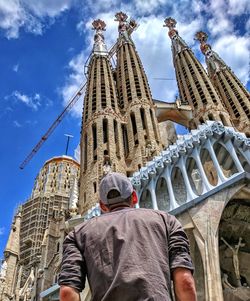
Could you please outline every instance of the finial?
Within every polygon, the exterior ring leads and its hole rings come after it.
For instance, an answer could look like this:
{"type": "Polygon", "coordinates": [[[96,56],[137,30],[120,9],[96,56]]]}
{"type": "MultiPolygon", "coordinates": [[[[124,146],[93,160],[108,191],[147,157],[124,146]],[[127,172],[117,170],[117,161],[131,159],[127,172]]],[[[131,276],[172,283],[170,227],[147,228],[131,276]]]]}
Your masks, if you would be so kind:
{"type": "Polygon", "coordinates": [[[124,22],[127,20],[128,16],[124,13],[121,11],[119,12],[117,12],[115,16],[115,21],[124,22]]]}
{"type": "MultiPolygon", "coordinates": [[[[128,17],[126,14],[121,11],[115,14],[115,21],[119,21],[118,30],[120,34],[125,34],[123,33],[127,32],[129,36],[136,28],[138,25],[134,19],[127,21],[128,17]]],[[[129,39],[128,37],[125,38],[129,39]]]]}
{"type": "Polygon", "coordinates": [[[206,43],[208,38],[208,36],[205,32],[201,31],[200,31],[195,34],[195,40],[198,40],[200,43],[200,48],[203,54],[206,55],[207,52],[211,50],[211,46],[210,45],[206,43]]]}
{"type": "Polygon", "coordinates": [[[162,26],[164,27],[168,27],[170,31],[171,30],[174,29],[177,23],[176,20],[170,17],[166,18],[164,21],[165,25],[162,26]]]}
{"type": "Polygon", "coordinates": [[[201,31],[197,32],[195,35],[195,39],[200,41],[200,43],[202,43],[207,41],[208,36],[205,32],[201,31]]]}
{"type": "Polygon", "coordinates": [[[106,26],[105,22],[99,19],[95,20],[92,22],[93,29],[92,27],[93,30],[98,30],[105,31],[106,26]]]}

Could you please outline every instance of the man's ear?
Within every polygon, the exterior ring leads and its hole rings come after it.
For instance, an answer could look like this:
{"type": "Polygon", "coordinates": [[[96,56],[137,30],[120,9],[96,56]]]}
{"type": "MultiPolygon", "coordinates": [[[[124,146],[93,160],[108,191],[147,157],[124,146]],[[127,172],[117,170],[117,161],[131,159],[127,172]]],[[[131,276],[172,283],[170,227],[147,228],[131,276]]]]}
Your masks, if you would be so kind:
{"type": "Polygon", "coordinates": [[[138,199],[137,195],[135,191],[133,191],[132,194],[132,201],[133,205],[136,205],[138,203],[138,199]]]}
{"type": "Polygon", "coordinates": [[[109,208],[100,200],[99,202],[100,206],[102,212],[105,213],[110,212],[109,208]]]}

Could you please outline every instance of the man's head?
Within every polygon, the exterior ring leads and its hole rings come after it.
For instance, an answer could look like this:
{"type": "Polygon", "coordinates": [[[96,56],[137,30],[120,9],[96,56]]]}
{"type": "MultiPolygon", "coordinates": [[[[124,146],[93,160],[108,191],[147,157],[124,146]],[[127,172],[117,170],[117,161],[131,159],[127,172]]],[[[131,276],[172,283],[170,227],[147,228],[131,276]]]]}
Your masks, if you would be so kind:
{"type": "Polygon", "coordinates": [[[100,204],[102,211],[107,212],[119,207],[133,207],[137,202],[137,197],[132,185],[128,178],[122,174],[113,172],[106,174],[106,176],[101,180],[99,188],[100,204]]]}

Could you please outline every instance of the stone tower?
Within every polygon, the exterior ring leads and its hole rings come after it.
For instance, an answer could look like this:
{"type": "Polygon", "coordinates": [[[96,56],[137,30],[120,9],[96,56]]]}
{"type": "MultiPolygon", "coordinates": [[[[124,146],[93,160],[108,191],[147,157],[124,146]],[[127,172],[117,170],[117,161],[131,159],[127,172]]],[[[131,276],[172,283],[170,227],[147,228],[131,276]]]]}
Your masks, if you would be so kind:
{"type": "Polygon", "coordinates": [[[64,212],[69,210],[69,202],[70,194],[73,188],[75,179],[79,177],[79,164],[70,157],[64,156],[62,157],[56,157],[46,162],[36,178],[34,188],[30,199],[22,205],[22,218],[20,238],[20,265],[23,265],[28,268],[39,261],[40,251],[41,246],[44,236],[45,231],[52,219],[59,219],[64,213],[64,212]]]}
{"type": "Polygon", "coordinates": [[[224,125],[231,125],[230,116],[223,105],[220,97],[200,62],[196,58],[191,50],[180,36],[175,28],[177,22],[170,17],[165,19],[165,26],[169,28],[169,36],[172,41],[172,47],[173,59],[181,102],[185,103],[188,102],[193,111],[193,119],[190,123],[190,128],[195,127],[207,120],[221,120],[224,125]]]}
{"type": "Polygon", "coordinates": [[[88,75],[87,88],[84,101],[83,125],[81,139],[81,175],[80,198],[80,212],[83,213],[98,201],[98,184],[104,174],[111,170],[126,173],[126,168],[124,158],[124,151],[122,137],[122,127],[125,123],[125,119],[120,113],[118,104],[117,93],[111,65],[108,54],[107,48],[104,41],[103,31],[105,30],[106,24],[99,19],[92,22],[93,28],[96,32],[94,38],[94,45],[88,67],[88,75]]]}
{"type": "Polygon", "coordinates": [[[208,70],[208,74],[210,79],[216,88],[222,99],[231,117],[232,121],[234,125],[239,131],[244,132],[250,137],[250,97],[249,93],[239,80],[234,73],[219,56],[216,52],[213,51],[207,41],[208,35],[204,32],[201,31],[196,33],[196,39],[200,41],[200,48],[202,52],[205,56],[208,70]]]}
{"type": "Polygon", "coordinates": [[[141,61],[136,51],[135,46],[131,38],[131,34],[134,28],[137,26],[134,20],[127,21],[127,14],[120,12],[115,15],[116,19],[119,23],[118,27],[119,35],[117,43],[117,88],[118,92],[120,109],[127,122],[122,129],[123,133],[125,157],[127,168],[127,175],[131,175],[135,171],[145,164],[147,160],[158,154],[162,147],[158,124],[155,114],[155,109],[147,78],[141,61]]]}
{"type": "Polygon", "coordinates": [[[1,268],[0,283],[0,296],[2,296],[1,301],[5,301],[9,300],[14,296],[15,292],[16,279],[18,271],[18,266],[20,242],[20,233],[21,219],[21,215],[20,210],[15,216],[13,220],[9,237],[4,253],[4,261],[1,268]]]}

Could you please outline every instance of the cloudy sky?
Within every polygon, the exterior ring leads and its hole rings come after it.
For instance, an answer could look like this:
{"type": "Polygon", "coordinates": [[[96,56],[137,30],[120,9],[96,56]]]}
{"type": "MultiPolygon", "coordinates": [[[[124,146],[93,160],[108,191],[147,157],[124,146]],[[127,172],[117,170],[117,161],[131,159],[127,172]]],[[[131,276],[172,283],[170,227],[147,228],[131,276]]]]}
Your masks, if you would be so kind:
{"type": "Polygon", "coordinates": [[[1,172],[0,199],[1,203],[0,220],[0,258],[7,239],[13,214],[18,206],[29,198],[36,175],[46,160],[52,157],[65,154],[66,140],[65,133],[75,136],[71,139],[69,152],[71,156],[79,141],[82,105],[82,100],[79,101],[24,170],[20,170],[19,166],[56,118],[85,79],[84,66],[92,48],[93,34],[91,27],[92,20],[99,17],[107,23],[107,29],[105,33],[106,43],[109,49],[115,43],[117,36],[117,24],[114,20],[115,12],[122,10],[139,23],[139,27],[133,34],[133,38],[145,68],[154,98],[172,102],[178,94],[172,60],[170,41],[162,22],[168,15],[176,19],[179,33],[204,65],[204,58],[200,52],[198,43],[194,39],[194,34],[199,30],[207,31],[209,38],[209,42],[213,48],[234,71],[243,83],[249,90],[250,84],[249,72],[250,46],[249,34],[250,30],[250,0],[132,0],[128,1],[104,0],[0,0],[0,80],[1,172]],[[158,80],[164,78],[170,80],[158,80]]]}

